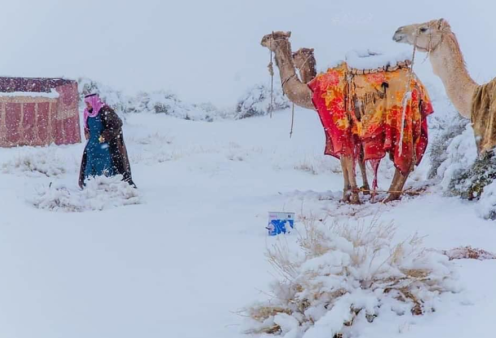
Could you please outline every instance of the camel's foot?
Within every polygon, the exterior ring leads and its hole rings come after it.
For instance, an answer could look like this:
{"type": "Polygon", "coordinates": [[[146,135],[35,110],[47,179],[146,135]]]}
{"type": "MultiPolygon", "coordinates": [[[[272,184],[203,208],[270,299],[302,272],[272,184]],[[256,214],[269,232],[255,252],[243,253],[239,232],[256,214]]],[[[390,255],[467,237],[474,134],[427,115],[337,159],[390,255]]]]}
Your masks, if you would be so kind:
{"type": "Polygon", "coordinates": [[[360,190],[363,194],[364,195],[370,195],[371,193],[371,191],[369,185],[363,185],[360,189],[360,190]]]}
{"type": "Polygon", "coordinates": [[[356,205],[361,204],[361,202],[359,198],[359,196],[357,192],[353,192],[350,196],[349,203],[352,204],[356,205]]]}
{"type": "Polygon", "coordinates": [[[361,201],[360,201],[358,189],[354,189],[352,190],[344,191],[342,201],[344,203],[355,204],[361,204],[361,201]]]}
{"type": "Polygon", "coordinates": [[[349,203],[350,199],[351,191],[351,187],[349,186],[345,186],[343,190],[343,194],[341,202],[345,203],[349,203]]]}
{"type": "Polygon", "coordinates": [[[393,201],[400,200],[401,196],[401,194],[399,193],[390,193],[387,198],[383,200],[383,203],[388,203],[393,201]]]}

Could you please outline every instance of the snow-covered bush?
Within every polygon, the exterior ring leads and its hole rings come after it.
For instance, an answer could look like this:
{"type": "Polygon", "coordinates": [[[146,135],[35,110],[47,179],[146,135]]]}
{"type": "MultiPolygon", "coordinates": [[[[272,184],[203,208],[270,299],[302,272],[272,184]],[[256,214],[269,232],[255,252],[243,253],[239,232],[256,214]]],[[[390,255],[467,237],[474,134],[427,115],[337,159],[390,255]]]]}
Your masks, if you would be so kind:
{"type": "MultiPolygon", "coordinates": [[[[210,122],[217,119],[230,118],[234,118],[241,119],[256,116],[266,115],[270,112],[271,100],[270,89],[265,85],[257,85],[249,89],[245,95],[240,98],[235,108],[231,109],[219,109],[210,103],[193,104],[184,102],[176,95],[170,92],[164,90],[149,92],[141,92],[133,96],[128,95],[96,81],[86,78],[79,78],[78,83],[80,98],[80,110],[84,109],[84,96],[93,93],[99,94],[106,103],[115,109],[120,116],[124,118],[126,113],[149,113],[162,114],[187,120],[202,121],[206,121],[210,122]]],[[[278,111],[290,107],[290,103],[283,93],[279,82],[274,84],[274,100],[273,111],[278,111]]]]}
{"type": "Polygon", "coordinates": [[[392,243],[395,229],[393,225],[381,223],[376,219],[368,225],[360,224],[337,224],[328,225],[318,222],[307,222],[305,233],[299,241],[297,247],[293,247],[286,241],[281,241],[270,250],[267,256],[282,277],[271,286],[273,298],[267,302],[256,304],[246,310],[248,318],[245,329],[245,333],[276,335],[288,338],[300,338],[347,337],[350,330],[373,322],[376,317],[388,317],[392,314],[400,316],[413,316],[434,312],[441,293],[458,291],[453,265],[445,255],[422,247],[420,238],[416,236],[397,244],[392,243]]]}
{"type": "Polygon", "coordinates": [[[77,190],[69,188],[62,183],[52,184],[38,188],[36,194],[29,202],[37,208],[51,211],[64,212],[81,212],[95,210],[100,211],[106,209],[122,206],[140,204],[141,200],[137,189],[133,188],[127,183],[122,181],[122,176],[108,177],[101,176],[88,181],[84,190],[77,190]]]}
{"type": "Polygon", "coordinates": [[[438,132],[438,136],[433,142],[430,151],[431,169],[429,173],[429,177],[440,181],[440,186],[447,195],[460,196],[465,199],[477,201],[476,210],[481,217],[488,219],[496,219],[496,182],[496,157],[493,150],[478,157],[473,129],[468,119],[461,118],[454,108],[443,100],[438,104],[446,110],[432,121],[431,128],[438,132]]]}
{"type": "Polygon", "coordinates": [[[432,177],[440,179],[442,189],[450,195],[460,195],[461,179],[465,172],[471,168],[477,158],[477,153],[473,131],[470,125],[466,125],[460,135],[453,133],[454,137],[441,140],[433,145],[433,152],[437,147],[438,151],[430,156],[435,166],[436,163],[433,158],[436,154],[444,161],[439,161],[440,163],[436,170],[434,167],[431,172],[433,174],[432,177]],[[444,146],[435,147],[444,142],[444,146]],[[434,169],[437,174],[434,175],[434,169]]]}
{"type": "Polygon", "coordinates": [[[452,180],[460,176],[462,172],[471,167],[477,156],[476,148],[473,131],[470,124],[470,120],[462,117],[446,96],[446,94],[437,87],[429,82],[425,83],[432,101],[435,110],[434,114],[429,116],[429,130],[430,138],[429,157],[431,165],[428,176],[429,178],[441,182],[442,190],[451,195],[458,194],[450,190],[452,180]]]}
{"type": "MultiPolygon", "coordinates": [[[[449,124],[440,132],[438,137],[433,141],[430,150],[431,167],[429,173],[429,178],[434,178],[438,177],[443,178],[446,172],[451,166],[453,164],[458,165],[458,169],[455,169],[455,171],[468,166],[473,162],[474,158],[467,158],[467,155],[473,155],[473,151],[468,151],[471,147],[475,147],[475,142],[473,138],[468,137],[472,131],[469,125],[469,121],[460,117],[456,114],[449,124]]],[[[452,171],[447,174],[451,176],[452,171]]]]}
{"type": "Polygon", "coordinates": [[[143,92],[134,97],[129,99],[128,113],[139,113],[144,112],[162,114],[188,120],[197,120],[212,121],[217,114],[217,111],[214,106],[205,104],[201,105],[188,104],[182,101],[174,94],[164,91],[156,91],[158,92],[147,93],[143,92]]]}
{"type": "Polygon", "coordinates": [[[228,114],[219,111],[211,104],[206,103],[202,104],[189,104],[182,101],[174,94],[166,91],[145,92],[141,92],[134,96],[126,95],[121,92],[103,84],[86,78],[79,78],[78,82],[80,97],[80,109],[84,109],[84,96],[92,93],[96,93],[100,95],[104,102],[115,109],[120,115],[130,113],[143,113],[141,112],[163,114],[189,120],[198,120],[211,121],[216,117],[228,114]]]}
{"type": "MultiPolygon", "coordinates": [[[[464,170],[460,170],[457,175],[452,178],[450,184],[449,189],[451,193],[462,196],[463,198],[471,200],[479,200],[490,199],[493,194],[491,186],[496,177],[496,158],[493,151],[490,151],[478,156],[473,164],[464,170]]],[[[496,201],[492,201],[493,205],[496,201]]]]}
{"type": "MultiPolygon", "coordinates": [[[[496,168],[493,166],[491,169],[491,178],[492,182],[488,185],[484,186],[477,206],[476,211],[480,217],[487,219],[496,220],[496,181],[494,181],[496,174],[496,168]]],[[[493,160],[492,165],[495,165],[496,165],[493,160]]],[[[488,177],[487,175],[483,177],[488,177]]]]}
{"type": "Polygon", "coordinates": [[[67,172],[75,172],[78,165],[77,161],[73,158],[69,158],[66,156],[62,156],[62,153],[54,147],[47,148],[39,148],[35,149],[29,148],[24,148],[16,157],[9,161],[2,164],[2,173],[16,174],[21,173],[24,175],[33,176],[37,176],[41,175],[51,177],[61,176],[67,172]]]}
{"type": "MultiPolygon", "coordinates": [[[[257,116],[262,116],[270,113],[271,99],[270,87],[262,84],[250,88],[247,92],[238,102],[236,109],[236,119],[242,119],[257,116]]],[[[274,86],[273,98],[274,102],[272,110],[273,112],[289,108],[290,106],[290,102],[283,94],[280,83],[275,83],[274,86]]]]}
{"type": "Polygon", "coordinates": [[[120,91],[116,90],[111,87],[87,78],[78,78],[78,87],[80,98],[80,110],[83,110],[85,108],[84,101],[84,96],[95,93],[101,97],[103,101],[113,108],[122,118],[122,113],[127,113],[129,109],[129,98],[120,91]]]}

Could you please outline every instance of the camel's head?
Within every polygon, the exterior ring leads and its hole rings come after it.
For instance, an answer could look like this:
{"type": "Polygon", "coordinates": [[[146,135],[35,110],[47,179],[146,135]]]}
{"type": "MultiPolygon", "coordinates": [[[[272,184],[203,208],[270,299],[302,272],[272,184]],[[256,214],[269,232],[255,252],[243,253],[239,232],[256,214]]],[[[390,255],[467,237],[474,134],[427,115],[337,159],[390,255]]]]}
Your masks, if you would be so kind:
{"type": "Polygon", "coordinates": [[[277,44],[281,41],[288,41],[291,35],[291,32],[287,32],[277,31],[266,35],[262,38],[261,45],[273,51],[275,51],[277,44]]]}
{"type": "Polygon", "coordinates": [[[314,49],[312,48],[302,48],[297,51],[293,53],[292,58],[293,56],[293,62],[296,68],[299,69],[309,61],[309,60],[314,58],[314,49]]]}
{"type": "Polygon", "coordinates": [[[443,19],[439,19],[420,24],[415,24],[399,27],[393,36],[393,40],[399,43],[404,43],[412,45],[415,44],[418,49],[426,52],[431,51],[437,47],[441,43],[443,34],[449,33],[451,31],[449,23],[443,19]]]}

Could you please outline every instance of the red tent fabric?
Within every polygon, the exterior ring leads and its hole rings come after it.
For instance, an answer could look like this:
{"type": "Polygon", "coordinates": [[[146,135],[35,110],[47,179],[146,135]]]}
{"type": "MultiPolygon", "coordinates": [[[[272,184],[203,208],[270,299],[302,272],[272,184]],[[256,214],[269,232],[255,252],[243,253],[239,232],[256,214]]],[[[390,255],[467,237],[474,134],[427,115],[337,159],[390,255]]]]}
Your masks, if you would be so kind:
{"type": "Polygon", "coordinates": [[[72,144],[81,142],[81,137],[79,120],[78,99],[79,101],[77,82],[65,79],[33,78],[14,78],[0,77],[0,147],[31,146],[45,146],[53,143],[58,145],[65,144],[72,144]]]}

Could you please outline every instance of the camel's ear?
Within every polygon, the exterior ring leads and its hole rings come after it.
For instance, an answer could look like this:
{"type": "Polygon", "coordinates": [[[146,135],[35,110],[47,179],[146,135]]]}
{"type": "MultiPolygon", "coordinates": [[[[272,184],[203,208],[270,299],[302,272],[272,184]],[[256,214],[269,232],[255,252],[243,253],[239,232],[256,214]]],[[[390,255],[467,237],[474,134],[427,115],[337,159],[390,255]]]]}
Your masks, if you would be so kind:
{"type": "Polygon", "coordinates": [[[446,25],[447,23],[445,19],[443,18],[442,18],[438,20],[438,30],[442,30],[446,25]]]}

